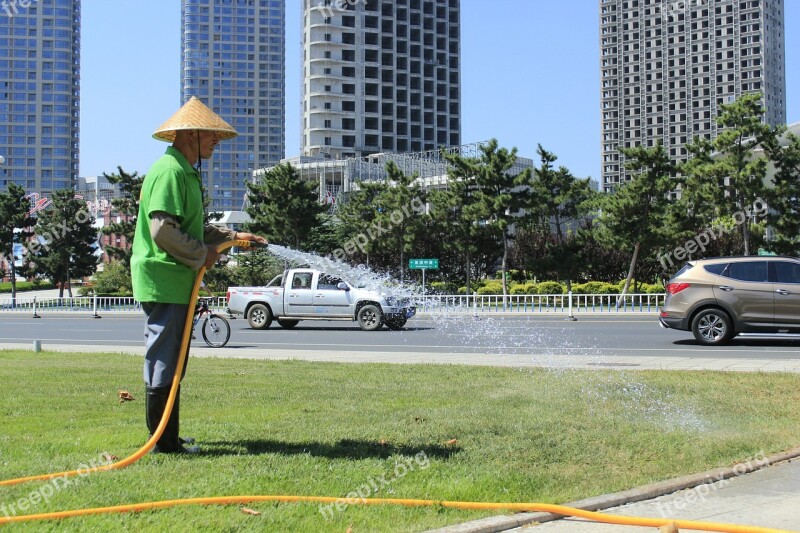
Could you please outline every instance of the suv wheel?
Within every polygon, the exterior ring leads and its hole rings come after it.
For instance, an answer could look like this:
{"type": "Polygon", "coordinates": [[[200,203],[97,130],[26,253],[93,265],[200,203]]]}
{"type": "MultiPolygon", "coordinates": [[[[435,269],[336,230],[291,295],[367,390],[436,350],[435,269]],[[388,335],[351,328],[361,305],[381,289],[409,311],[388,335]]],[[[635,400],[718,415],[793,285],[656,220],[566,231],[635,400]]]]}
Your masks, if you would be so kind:
{"type": "Polygon", "coordinates": [[[697,341],[704,345],[720,345],[725,343],[735,336],[731,320],[724,311],[717,309],[705,309],[697,314],[692,321],[692,332],[697,341]]]}

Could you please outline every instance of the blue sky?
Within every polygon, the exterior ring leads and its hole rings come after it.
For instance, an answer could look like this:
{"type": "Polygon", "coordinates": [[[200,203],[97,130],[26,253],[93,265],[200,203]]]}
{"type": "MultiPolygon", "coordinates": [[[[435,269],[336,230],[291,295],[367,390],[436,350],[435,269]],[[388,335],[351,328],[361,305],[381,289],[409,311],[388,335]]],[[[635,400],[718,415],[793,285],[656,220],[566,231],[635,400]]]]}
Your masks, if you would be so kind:
{"type": "MultiPolygon", "coordinates": [[[[462,141],[475,142],[497,138],[501,146],[518,148],[521,156],[534,157],[538,143],[559,157],[558,164],[567,166],[576,176],[600,178],[600,126],[598,0],[462,0],[462,141]]],[[[81,139],[80,175],[87,176],[116,171],[117,166],[143,174],[167,146],[151,138],[152,131],[180,107],[180,0],[82,0],[81,139]]],[[[287,0],[287,47],[286,156],[300,154],[300,10],[301,0],[287,0]]],[[[785,0],[788,123],[800,120],[800,0],[785,0]]]]}

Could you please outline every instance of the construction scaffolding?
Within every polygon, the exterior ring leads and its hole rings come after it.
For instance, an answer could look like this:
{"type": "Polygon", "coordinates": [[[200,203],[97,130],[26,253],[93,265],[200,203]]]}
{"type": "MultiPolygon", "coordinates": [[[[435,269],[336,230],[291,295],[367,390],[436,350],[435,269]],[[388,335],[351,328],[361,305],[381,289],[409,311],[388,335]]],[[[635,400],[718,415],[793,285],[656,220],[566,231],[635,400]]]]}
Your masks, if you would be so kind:
{"type": "MultiPolygon", "coordinates": [[[[434,150],[410,153],[377,153],[366,156],[341,159],[327,159],[322,156],[299,156],[282,160],[281,164],[290,163],[299,173],[302,179],[319,182],[320,202],[329,205],[332,211],[345,200],[349,192],[358,188],[358,183],[364,181],[383,181],[387,180],[386,164],[391,161],[407,176],[415,176],[425,188],[447,188],[449,164],[445,156],[453,154],[459,154],[466,157],[475,158],[481,155],[480,148],[488,143],[484,141],[434,150]]],[[[530,158],[519,157],[511,171],[514,175],[534,165],[530,158]]],[[[252,177],[254,183],[258,183],[273,167],[255,170],[252,177]]],[[[249,201],[245,198],[242,210],[246,209],[249,201]]]]}

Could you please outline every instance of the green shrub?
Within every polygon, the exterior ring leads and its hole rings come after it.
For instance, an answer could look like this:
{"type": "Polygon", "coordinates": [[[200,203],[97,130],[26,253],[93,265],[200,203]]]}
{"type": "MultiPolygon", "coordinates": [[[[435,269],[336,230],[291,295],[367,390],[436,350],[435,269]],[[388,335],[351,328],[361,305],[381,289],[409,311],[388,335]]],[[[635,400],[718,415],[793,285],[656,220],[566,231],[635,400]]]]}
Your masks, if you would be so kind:
{"type": "Polygon", "coordinates": [[[89,295],[95,293],[99,295],[116,296],[130,296],[132,293],[132,285],[130,271],[124,262],[119,261],[111,263],[105,264],[103,271],[95,273],[90,283],[80,288],[78,292],[82,295],[89,295]]]}
{"type": "Polygon", "coordinates": [[[538,294],[538,285],[533,282],[529,281],[524,283],[519,283],[513,284],[509,290],[509,293],[515,295],[533,295],[538,294]]]}
{"type": "Polygon", "coordinates": [[[660,294],[665,292],[665,288],[660,284],[641,284],[639,292],[649,294],[660,294]]]}
{"type": "Polygon", "coordinates": [[[509,286],[508,290],[509,294],[514,295],[522,295],[526,294],[525,289],[525,285],[523,284],[518,283],[514,283],[509,286]]]}
{"type": "Polygon", "coordinates": [[[526,291],[525,294],[532,295],[539,294],[539,287],[537,283],[533,282],[526,282],[524,285],[526,291]]]}
{"type": "Polygon", "coordinates": [[[459,289],[456,283],[450,282],[431,282],[430,286],[434,293],[439,294],[455,294],[459,289]]]}
{"type": "MultiPolygon", "coordinates": [[[[479,279],[481,280],[470,280],[470,296],[474,292],[476,292],[487,284],[487,280],[479,279]]],[[[460,286],[457,290],[457,294],[463,295],[466,294],[466,286],[460,286]]],[[[497,283],[497,280],[492,280],[491,283],[497,283]]]]}
{"type": "Polygon", "coordinates": [[[589,294],[591,293],[587,287],[588,283],[574,283],[571,287],[573,294],[589,294]]]}
{"type": "Polygon", "coordinates": [[[604,282],[591,281],[586,283],[572,285],[572,290],[573,294],[617,294],[619,291],[616,285],[604,282]]]}
{"type": "Polygon", "coordinates": [[[490,295],[503,294],[503,289],[502,282],[490,281],[483,286],[478,288],[476,292],[480,295],[486,294],[490,295]]]}
{"type": "Polygon", "coordinates": [[[546,281],[538,284],[538,294],[561,294],[565,293],[565,289],[559,282],[551,281],[546,281]]]}
{"type": "MultiPolygon", "coordinates": [[[[52,289],[55,287],[53,283],[49,281],[35,280],[31,282],[25,281],[18,281],[16,284],[17,291],[21,292],[33,290],[41,290],[52,289]]],[[[0,283],[0,293],[11,293],[12,289],[11,282],[0,283]]]]}

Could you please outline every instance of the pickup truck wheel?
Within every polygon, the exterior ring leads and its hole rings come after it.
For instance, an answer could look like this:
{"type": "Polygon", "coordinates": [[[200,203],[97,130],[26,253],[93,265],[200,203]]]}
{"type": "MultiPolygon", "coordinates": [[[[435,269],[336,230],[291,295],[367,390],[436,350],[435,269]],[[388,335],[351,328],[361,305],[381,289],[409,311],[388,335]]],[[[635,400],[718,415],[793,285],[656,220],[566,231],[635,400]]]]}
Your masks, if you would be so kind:
{"type": "Polygon", "coordinates": [[[264,304],[257,303],[252,305],[248,310],[247,319],[251,328],[259,330],[268,328],[271,324],[273,318],[270,309],[264,304]]]}
{"type": "Polygon", "coordinates": [[[380,329],[383,324],[383,315],[381,309],[377,306],[372,304],[368,304],[359,309],[357,316],[357,320],[360,328],[366,331],[374,331],[380,329]]]}
{"type": "Polygon", "coordinates": [[[394,330],[401,330],[405,325],[408,319],[400,317],[396,318],[386,319],[386,324],[389,329],[394,330]]]}
{"type": "Polygon", "coordinates": [[[299,320],[279,319],[277,319],[278,324],[283,328],[287,329],[291,329],[295,327],[299,322],[299,320]]]}

